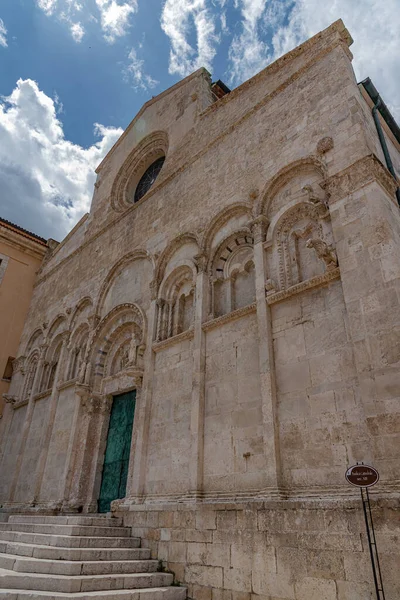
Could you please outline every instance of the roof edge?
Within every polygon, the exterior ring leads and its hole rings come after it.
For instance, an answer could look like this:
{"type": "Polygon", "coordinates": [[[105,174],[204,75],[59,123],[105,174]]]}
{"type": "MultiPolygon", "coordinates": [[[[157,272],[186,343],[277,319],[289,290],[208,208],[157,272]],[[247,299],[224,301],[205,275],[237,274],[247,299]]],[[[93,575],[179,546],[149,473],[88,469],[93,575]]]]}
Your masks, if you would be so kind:
{"type": "Polygon", "coordinates": [[[103,167],[105,162],[111,156],[122,141],[133,127],[136,122],[147,108],[151,106],[160,99],[165,97],[188,82],[201,74],[204,74],[211,78],[211,74],[203,67],[200,68],[183,79],[182,79],[156,96],[147,101],[129,124],[115,143],[107,153],[95,170],[96,174],[99,174],[103,167]]]}
{"type": "Polygon", "coordinates": [[[1,217],[0,218],[0,225],[12,231],[41,245],[47,246],[47,240],[44,238],[34,233],[27,230],[16,224],[1,217]]]}

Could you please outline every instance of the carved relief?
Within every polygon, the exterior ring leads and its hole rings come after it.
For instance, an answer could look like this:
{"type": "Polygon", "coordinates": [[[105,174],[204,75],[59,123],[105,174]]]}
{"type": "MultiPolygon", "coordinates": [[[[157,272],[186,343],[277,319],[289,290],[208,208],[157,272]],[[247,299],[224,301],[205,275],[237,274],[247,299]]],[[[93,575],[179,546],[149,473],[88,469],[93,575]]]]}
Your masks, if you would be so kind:
{"type": "Polygon", "coordinates": [[[309,239],[306,244],[306,248],[313,248],[320,259],[324,262],[326,266],[326,270],[332,270],[336,268],[338,264],[337,254],[332,245],[328,245],[325,241],[317,238],[315,239],[309,239]]]}

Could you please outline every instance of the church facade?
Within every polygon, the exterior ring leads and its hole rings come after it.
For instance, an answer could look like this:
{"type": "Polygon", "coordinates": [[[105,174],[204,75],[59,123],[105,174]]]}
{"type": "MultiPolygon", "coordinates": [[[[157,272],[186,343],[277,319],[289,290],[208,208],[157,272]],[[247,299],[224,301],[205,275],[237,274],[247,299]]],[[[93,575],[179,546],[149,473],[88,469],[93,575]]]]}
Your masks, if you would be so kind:
{"type": "Polygon", "coordinates": [[[202,600],[250,600],[250,596],[286,600],[362,600],[373,597],[372,575],[359,492],[344,481],[346,468],[360,461],[373,465],[381,477],[371,496],[386,589],[398,594],[398,502],[400,487],[400,225],[398,179],[400,156],[396,124],[375,106],[370,84],[358,86],[351,65],[351,37],[340,20],[232,91],[211,85],[209,74],[202,68],[146,104],[100,165],[91,209],[40,268],[1,424],[0,504],[4,512],[94,513],[113,511],[189,588],[189,597],[202,600]]]}

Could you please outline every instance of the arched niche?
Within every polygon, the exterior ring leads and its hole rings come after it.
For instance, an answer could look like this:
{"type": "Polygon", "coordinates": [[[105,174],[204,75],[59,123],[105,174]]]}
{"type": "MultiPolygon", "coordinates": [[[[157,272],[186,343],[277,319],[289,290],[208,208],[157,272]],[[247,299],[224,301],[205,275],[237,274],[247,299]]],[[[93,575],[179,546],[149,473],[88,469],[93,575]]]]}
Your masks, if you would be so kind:
{"type": "Polygon", "coordinates": [[[110,313],[116,306],[126,303],[135,303],[141,306],[145,311],[149,307],[151,300],[150,284],[153,279],[153,265],[151,257],[147,252],[141,250],[137,250],[120,259],[110,271],[104,281],[99,294],[96,310],[96,314],[101,318],[110,313]]]}
{"type": "Polygon", "coordinates": [[[253,254],[254,239],[249,229],[245,228],[232,233],[220,243],[214,252],[210,265],[212,291],[211,296],[211,314],[216,318],[232,311],[252,304],[255,300],[255,276],[253,254]]]}
{"type": "Polygon", "coordinates": [[[38,366],[39,357],[39,353],[37,349],[34,349],[26,360],[25,371],[25,375],[20,399],[23,400],[28,401],[30,397],[33,387],[34,381],[36,374],[38,366]]]}
{"type": "Polygon", "coordinates": [[[97,326],[90,351],[90,375],[89,379],[93,390],[100,391],[102,380],[106,377],[116,374],[130,367],[142,367],[146,330],[145,314],[136,304],[126,303],[114,308],[97,326]]]}
{"type": "Polygon", "coordinates": [[[160,287],[158,302],[157,301],[158,312],[156,340],[160,341],[188,330],[192,326],[194,318],[194,298],[196,269],[193,262],[186,260],[167,274],[160,287]]]}
{"type": "Polygon", "coordinates": [[[46,351],[43,367],[43,370],[41,375],[40,392],[44,392],[52,389],[57,374],[59,361],[61,356],[62,340],[62,334],[58,334],[51,341],[46,351]]]}
{"type": "Polygon", "coordinates": [[[221,243],[225,239],[233,232],[247,226],[252,217],[251,205],[247,203],[235,203],[218,212],[211,221],[206,230],[203,237],[202,247],[202,251],[210,260],[214,251],[221,243]]]}
{"type": "Polygon", "coordinates": [[[68,348],[68,365],[67,380],[78,379],[83,379],[84,375],[83,371],[84,367],[88,341],[89,337],[89,327],[88,323],[82,323],[74,329],[71,335],[70,342],[68,348]]]}

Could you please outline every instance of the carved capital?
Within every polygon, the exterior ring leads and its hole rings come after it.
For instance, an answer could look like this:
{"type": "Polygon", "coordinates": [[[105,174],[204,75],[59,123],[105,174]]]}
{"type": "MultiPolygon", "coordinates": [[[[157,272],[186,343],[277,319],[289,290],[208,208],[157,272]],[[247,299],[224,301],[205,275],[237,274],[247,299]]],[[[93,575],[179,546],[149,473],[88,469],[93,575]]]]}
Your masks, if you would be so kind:
{"type": "Polygon", "coordinates": [[[153,301],[157,299],[158,287],[159,287],[158,283],[159,282],[155,279],[150,282],[149,287],[150,287],[151,299],[153,301]]]}
{"type": "Polygon", "coordinates": [[[75,385],[75,392],[79,397],[84,398],[88,396],[90,392],[90,390],[89,385],[82,383],[77,382],[75,385]]]}
{"type": "Polygon", "coordinates": [[[201,253],[199,253],[193,257],[193,259],[199,273],[203,273],[206,271],[207,263],[207,258],[205,254],[201,253]]]}
{"type": "Polygon", "coordinates": [[[165,300],[162,298],[158,298],[156,302],[158,308],[161,309],[162,309],[165,304],[165,300]]]}
{"type": "Polygon", "coordinates": [[[39,349],[39,353],[40,359],[43,359],[45,355],[48,348],[48,344],[46,343],[41,345],[40,345],[39,349]]]}
{"type": "Polygon", "coordinates": [[[254,238],[254,244],[266,241],[265,240],[267,231],[269,223],[269,221],[265,215],[260,215],[253,220],[249,224],[250,229],[254,238]]]}
{"type": "Polygon", "coordinates": [[[93,314],[89,316],[87,320],[88,320],[89,325],[92,329],[96,329],[100,321],[100,317],[96,314],[93,314]]]}

